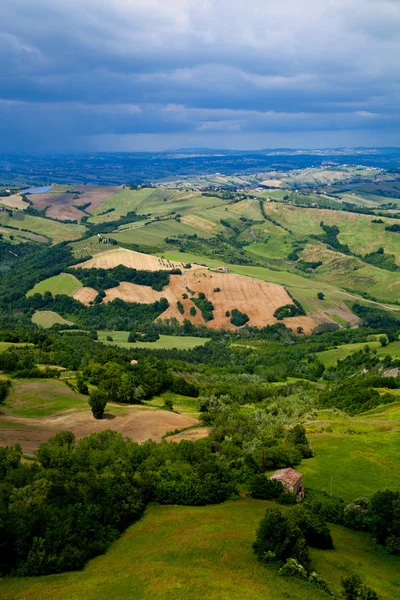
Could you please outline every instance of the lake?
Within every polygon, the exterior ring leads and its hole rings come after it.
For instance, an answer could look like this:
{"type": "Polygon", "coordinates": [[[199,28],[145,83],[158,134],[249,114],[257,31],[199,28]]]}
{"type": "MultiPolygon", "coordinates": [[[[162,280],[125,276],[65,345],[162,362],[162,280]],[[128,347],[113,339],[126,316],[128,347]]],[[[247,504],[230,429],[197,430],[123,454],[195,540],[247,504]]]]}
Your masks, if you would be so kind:
{"type": "Polygon", "coordinates": [[[22,190],[21,191],[22,194],[35,194],[46,193],[53,189],[54,185],[49,185],[51,186],[45,186],[33,188],[30,188],[22,190]]]}

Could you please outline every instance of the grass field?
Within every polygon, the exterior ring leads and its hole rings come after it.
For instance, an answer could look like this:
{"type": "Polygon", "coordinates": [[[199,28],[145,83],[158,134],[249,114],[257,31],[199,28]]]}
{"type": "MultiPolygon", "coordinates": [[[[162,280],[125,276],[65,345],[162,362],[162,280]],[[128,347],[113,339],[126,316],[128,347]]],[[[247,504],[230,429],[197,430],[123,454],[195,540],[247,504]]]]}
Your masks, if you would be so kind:
{"type": "MultiPolygon", "coordinates": [[[[234,599],[257,600],[323,600],[327,595],[301,580],[281,578],[274,567],[261,565],[256,559],[251,547],[258,524],[266,509],[274,504],[265,501],[241,500],[208,507],[150,506],[141,520],[129,528],[105,555],[90,561],[83,571],[36,578],[5,578],[0,583],[0,593],[3,600],[108,600],[112,598],[120,600],[196,600],[203,598],[210,600],[230,600],[234,599]]],[[[340,577],[358,573],[378,593],[381,600],[397,600],[400,581],[400,558],[387,555],[383,550],[376,546],[368,535],[349,531],[337,526],[330,526],[336,549],[327,551],[311,550],[312,565],[320,575],[329,581],[332,591],[339,597],[340,577]]]]}
{"type": "Polygon", "coordinates": [[[21,212],[15,212],[11,218],[8,213],[0,213],[0,225],[4,225],[11,226],[20,230],[26,229],[30,232],[41,235],[51,240],[54,244],[69,240],[74,240],[80,238],[86,230],[85,226],[74,224],[68,224],[35,216],[27,215],[21,212]]]}
{"type": "Polygon", "coordinates": [[[73,323],[65,319],[58,314],[52,311],[36,311],[32,317],[32,322],[39,326],[44,328],[48,328],[57,323],[68,325],[70,325],[73,323]]]}
{"type": "Polygon", "coordinates": [[[51,292],[53,296],[59,294],[74,295],[82,286],[78,279],[70,274],[62,273],[37,283],[31,290],[26,293],[28,297],[36,293],[44,294],[46,291],[51,292]]]}
{"type": "Polygon", "coordinates": [[[165,246],[164,238],[180,235],[197,235],[203,238],[210,238],[212,234],[203,230],[196,229],[190,225],[171,219],[170,220],[160,221],[152,223],[146,226],[132,228],[122,231],[112,232],[112,238],[122,243],[137,244],[143,246],[165,246]]]}
{"type": "Polygon", "coordinates": [[[180,336],[160,335],[160,339],[154,342],[143,342],[129,343],[128,340],[129,332],[119,331],[98,331],[98,340],[108,344],[112,344],[131,349],[138,348],[161,349],[166,349],[175,348],[184,350],[193,348],[200,345],[204,345],[208,341],[208,338],[193,337],[187,336],[180,336]],[[105,338],[110,335],[113,339],[113,342],[108,342],[105,338]]]}
{"type": "Polygon", "coordinates": [[[19,379],[14,381],[11,391],[3,405],[12,416],[28,418],[39,418],[54,415],[63,411],[72,409],[76,410],[83,409],[87,409],[87,397],[77,393],[70,389],[64,382],[52,379],[19,379]]]}
{"type": "Polygon", "coordinates": [[[34,344],[28,343],[22,343],[4,342],[0,341],[0,351],[4,351],[11,347],[32,347],[33,345],[34,344]]]}
{"type": "MultiPolygon", "coordinates": [[[[117,220],[121,217],[132,211],[136,211],[139,205],[154,191],[152,188],[146,188],[135,190],[125,187],[97,206],[92,212],[93,216],[89,220],[94,223],[98,223],[117,220]],[[105,212],[111,209],[115,209],[110,212],[105,212]]],[[[137,211],[139,213],[142,211],[137,211]]]]}
{"type": "Polygon", "coordinates": [[[350,417],[339,412],[321,411],[315,421],[309,422],[306,426],[314,453],[314,457],[303,461],[300,468],[304,475],[305,486],[318,491],[325,490],[330,491],[332,478],[333,494],[349,501],[365,495],[370,496],[376,491],[388,488],[400,491],[400,480],[393,476],[397,471],[400,460],[400,404],[396,403],[382,406],[361,415],[350,417]]]}
{"type": "MultiPolygon", "coordinates": [[[[366,344],[365,342],[359,343],[347,344],[318,353],[318,357],[325,366],[328,367],[335,365],[338,360],[342,360],[351,354],[364,348],[366,344]]],[[[383,356],[390,355],[395,359],[400,358],[400,341],[393,342],[384,347],[381,346],[379,341],[370,341],[366,343],[372,349],[376,349],[378,356],[383,356]]]]}

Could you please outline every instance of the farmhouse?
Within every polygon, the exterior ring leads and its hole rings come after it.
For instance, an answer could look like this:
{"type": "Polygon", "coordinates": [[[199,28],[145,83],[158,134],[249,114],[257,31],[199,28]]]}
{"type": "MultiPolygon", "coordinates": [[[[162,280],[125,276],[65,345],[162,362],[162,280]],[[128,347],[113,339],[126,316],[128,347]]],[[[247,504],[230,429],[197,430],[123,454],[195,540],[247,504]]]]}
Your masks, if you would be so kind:
{"type": "Polygon", "coordinates": [[[304,497],[304,487],[302,481],[302,474],[291,468],[277,470],[269,479],[274,480],[280,481],[285,489],[295,494],[298,501],[304,497]]]}

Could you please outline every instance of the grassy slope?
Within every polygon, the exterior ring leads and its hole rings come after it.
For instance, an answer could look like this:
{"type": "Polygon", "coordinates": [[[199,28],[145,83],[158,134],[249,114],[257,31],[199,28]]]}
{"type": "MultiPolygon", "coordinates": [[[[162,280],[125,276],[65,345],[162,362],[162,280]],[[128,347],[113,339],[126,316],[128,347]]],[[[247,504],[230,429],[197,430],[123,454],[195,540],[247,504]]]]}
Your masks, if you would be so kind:
{"type": "MultiPolygon", "coordinates": [[[[366,345],[365,341],[360,343],[347,344],[318,353],[318,357],[325,366],[328,367],[336,364],[338,360],[342,360],[354,352],[362,349],[366,345]]],[[[372,349],[376,349],[379,356],[391,355],[394,359],[400,358],[400,341],[393,342],[382,348],[379,341],[369,341],[368,346],[372,349]]]]}
{"type": "Polygon", "coordinates": [[[333,494],[350,501],[364,495],[370,495],[379,490],[388,488],[400,491],[400,480],[393,476],[397,471],[400,460],[400,446],[398,442],[400,427],[400,403],[393,403],[354,417],[350,417],[337,411],[321,411],[318,415],[317,420],[309,422],[306,426],[315,456],[302,462],[301,469],[304,475],[306,487],[319,491],[323,489],[330,491],[331,475],[333,478],[333,494]]]}
{"type": "Polygon", "coordinates": [[[161,246],[165,245],[164,238],[180,235],[197,235],[203,238],[210,238],[211,234],[178,221],[171,219],[170,220],[155,222],[148,225],[132,229],[128,229],[124,231],[119,231],[112,234],[112,237],[119,242],[124,243],[132,243],[139,244],[143,246],[161,246]]]}
{"type": "Polygon", "coordinates": [[[62,274],[43,280],[35,285],[31,290],[27,292],[27,296],[30,296],[36,293],[44,294],[47,290],[54,295],[59,294],[74,295],[82,286],[78,279],[71,274],[61,273],[62,274]]]}
{"type": "Polygon", "coordinates": [[[187,336],[183,336],[161,335],[159,340],[155,342],[143,342],[129,343],[128,340],[129,332],[119,331],[98,331],[98,339],[103,342],[120,346],[132,349],[137,348],[160,349],[168,349],[172,348],[185,349],[190,349],[200,345],[204,345],[208,340],[208,338],[193,337],[187,336]],[[113,342],[107,342],[106,337],[110,335],[113,339],[113,342]]]}
{"type": "Polygon", "coordinates": [[[314,234],[319,235],[324,234],[320,226],[321,221],[329,225],[338,225],[340,232],[338,238],[341,243],[348,244],[353,252],[363,255],[376,250],[382,245],[386,252],[395,254],[400,259],[400,238],[399,234],[386,231],[385,226],[400,222],[395,219],[383,219],[385,224],[375,224],[371,223],[373,216],[341,211],[333,211],[325,209],[315,209],[295,208],[284,205],[264,203],[265,209],[268,214],[299,236],[314,234]]]}
{"type": "MultiPolygon", "coordinates": [[[[145,188],[138,190],[131,190],[128,188],[124,188],[119,191],[103,202],[95,208],[89,221],[94,223],[98,223],[118,220],[121,216],[125,216],[128,212],[137,210],[138,207],[154,190],[150,188],[145,188]],[[115,210],[106,214],[101,214],[112,208],[115,210]]],[[[142,212],[138,210],[137,212],[142,212]]]]}
{"type": "MultiPolygon", "coordinates": [[[[280,578],[274,567],[265,567],[257,562],[251,548],[257,526],[266,508],[273,504],[264,501],[243,500],[215,506],[201,507],[151,506],[140,521],[128,529],[121,539],[114,544],[106,555],[92,560],[83,571],[38,578],[3,579],[0,583],[0,593],[4,600],[69,600],[108,600],[112,598],[120,600],[197,600],[202,597],[211,600],[231,600],[235,598],[250,600],[283,600],[289,598],[293,600],[321,600],[327,596],[305,582],[280,578]]],[[[398,587],[400,583],[400,559],[388,555],[374,544],[369,536],[345,530],[336,526],[331,526],[336,550],[328,551],[312,550],[313,565],[322,576],[330,581],[333,592],[339,595],[340,577],[355,573],[360,574],[370,586],[377,590],[382,600],[393,600],[398,597],[398,587]]]]}
{"type": "Polygon", "coordinates": [[[36,311],[32,317],[32,322],[44,328],[48,328],[57,323],[68,325],[71,325],[72,323],[62,317],[57,313],[52,311],[36,311]]]}
{"type": "Polygon", "coordinates": [[[29,418],[36,418],[48,416],[56,414],[62,411],[71,409],[78,410],[82,408],[87,409],[87,396],[79,394],[70,389],[66,384],[61,381],[50,379],[20,379],[14,381],[11,391],[3,405],[14,416],[29,418]]]}
{"type": "Polygon", "coordinates": [[[85,226],[73,224],[66,224],[61,222],[24,214],[25,213],[16,213],[11,217],[6,213],[0,213],[0,224],[11,226],[20,229],[26,229],[32,232],[49,238],[53,243],[57,243],[68,240],[72,240],[80,238],[86,230],[85,226]]]}

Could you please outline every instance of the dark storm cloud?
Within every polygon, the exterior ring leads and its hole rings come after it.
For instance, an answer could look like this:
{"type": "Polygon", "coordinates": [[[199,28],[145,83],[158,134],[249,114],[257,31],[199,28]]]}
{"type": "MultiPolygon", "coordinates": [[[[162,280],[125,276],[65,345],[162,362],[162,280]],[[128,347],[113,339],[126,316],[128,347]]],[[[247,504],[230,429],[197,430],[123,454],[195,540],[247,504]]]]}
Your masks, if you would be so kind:
{"type": "Polygon", "coordinates": [[[232,139],[240,146],[240,135],[247,145],[269,145],[268,140],[283,138],[302,132],[305,146],[311,140],[337,140],[337,133],[346,132],[344,143],[359,143],[361,130],[365,140],[371,133],[371,144],[393,144],[393,135],[399,131],[400,3],[395,0],[206,0],[2,0],[0,7],[0,149],[83,149],[88,146],[104,150],[109,139],[127,149],[123,138],[132,140],[133,147],[146,135],[168,147],[168,140],[203,140],[203,145],[222,145],[232,139]]]}

